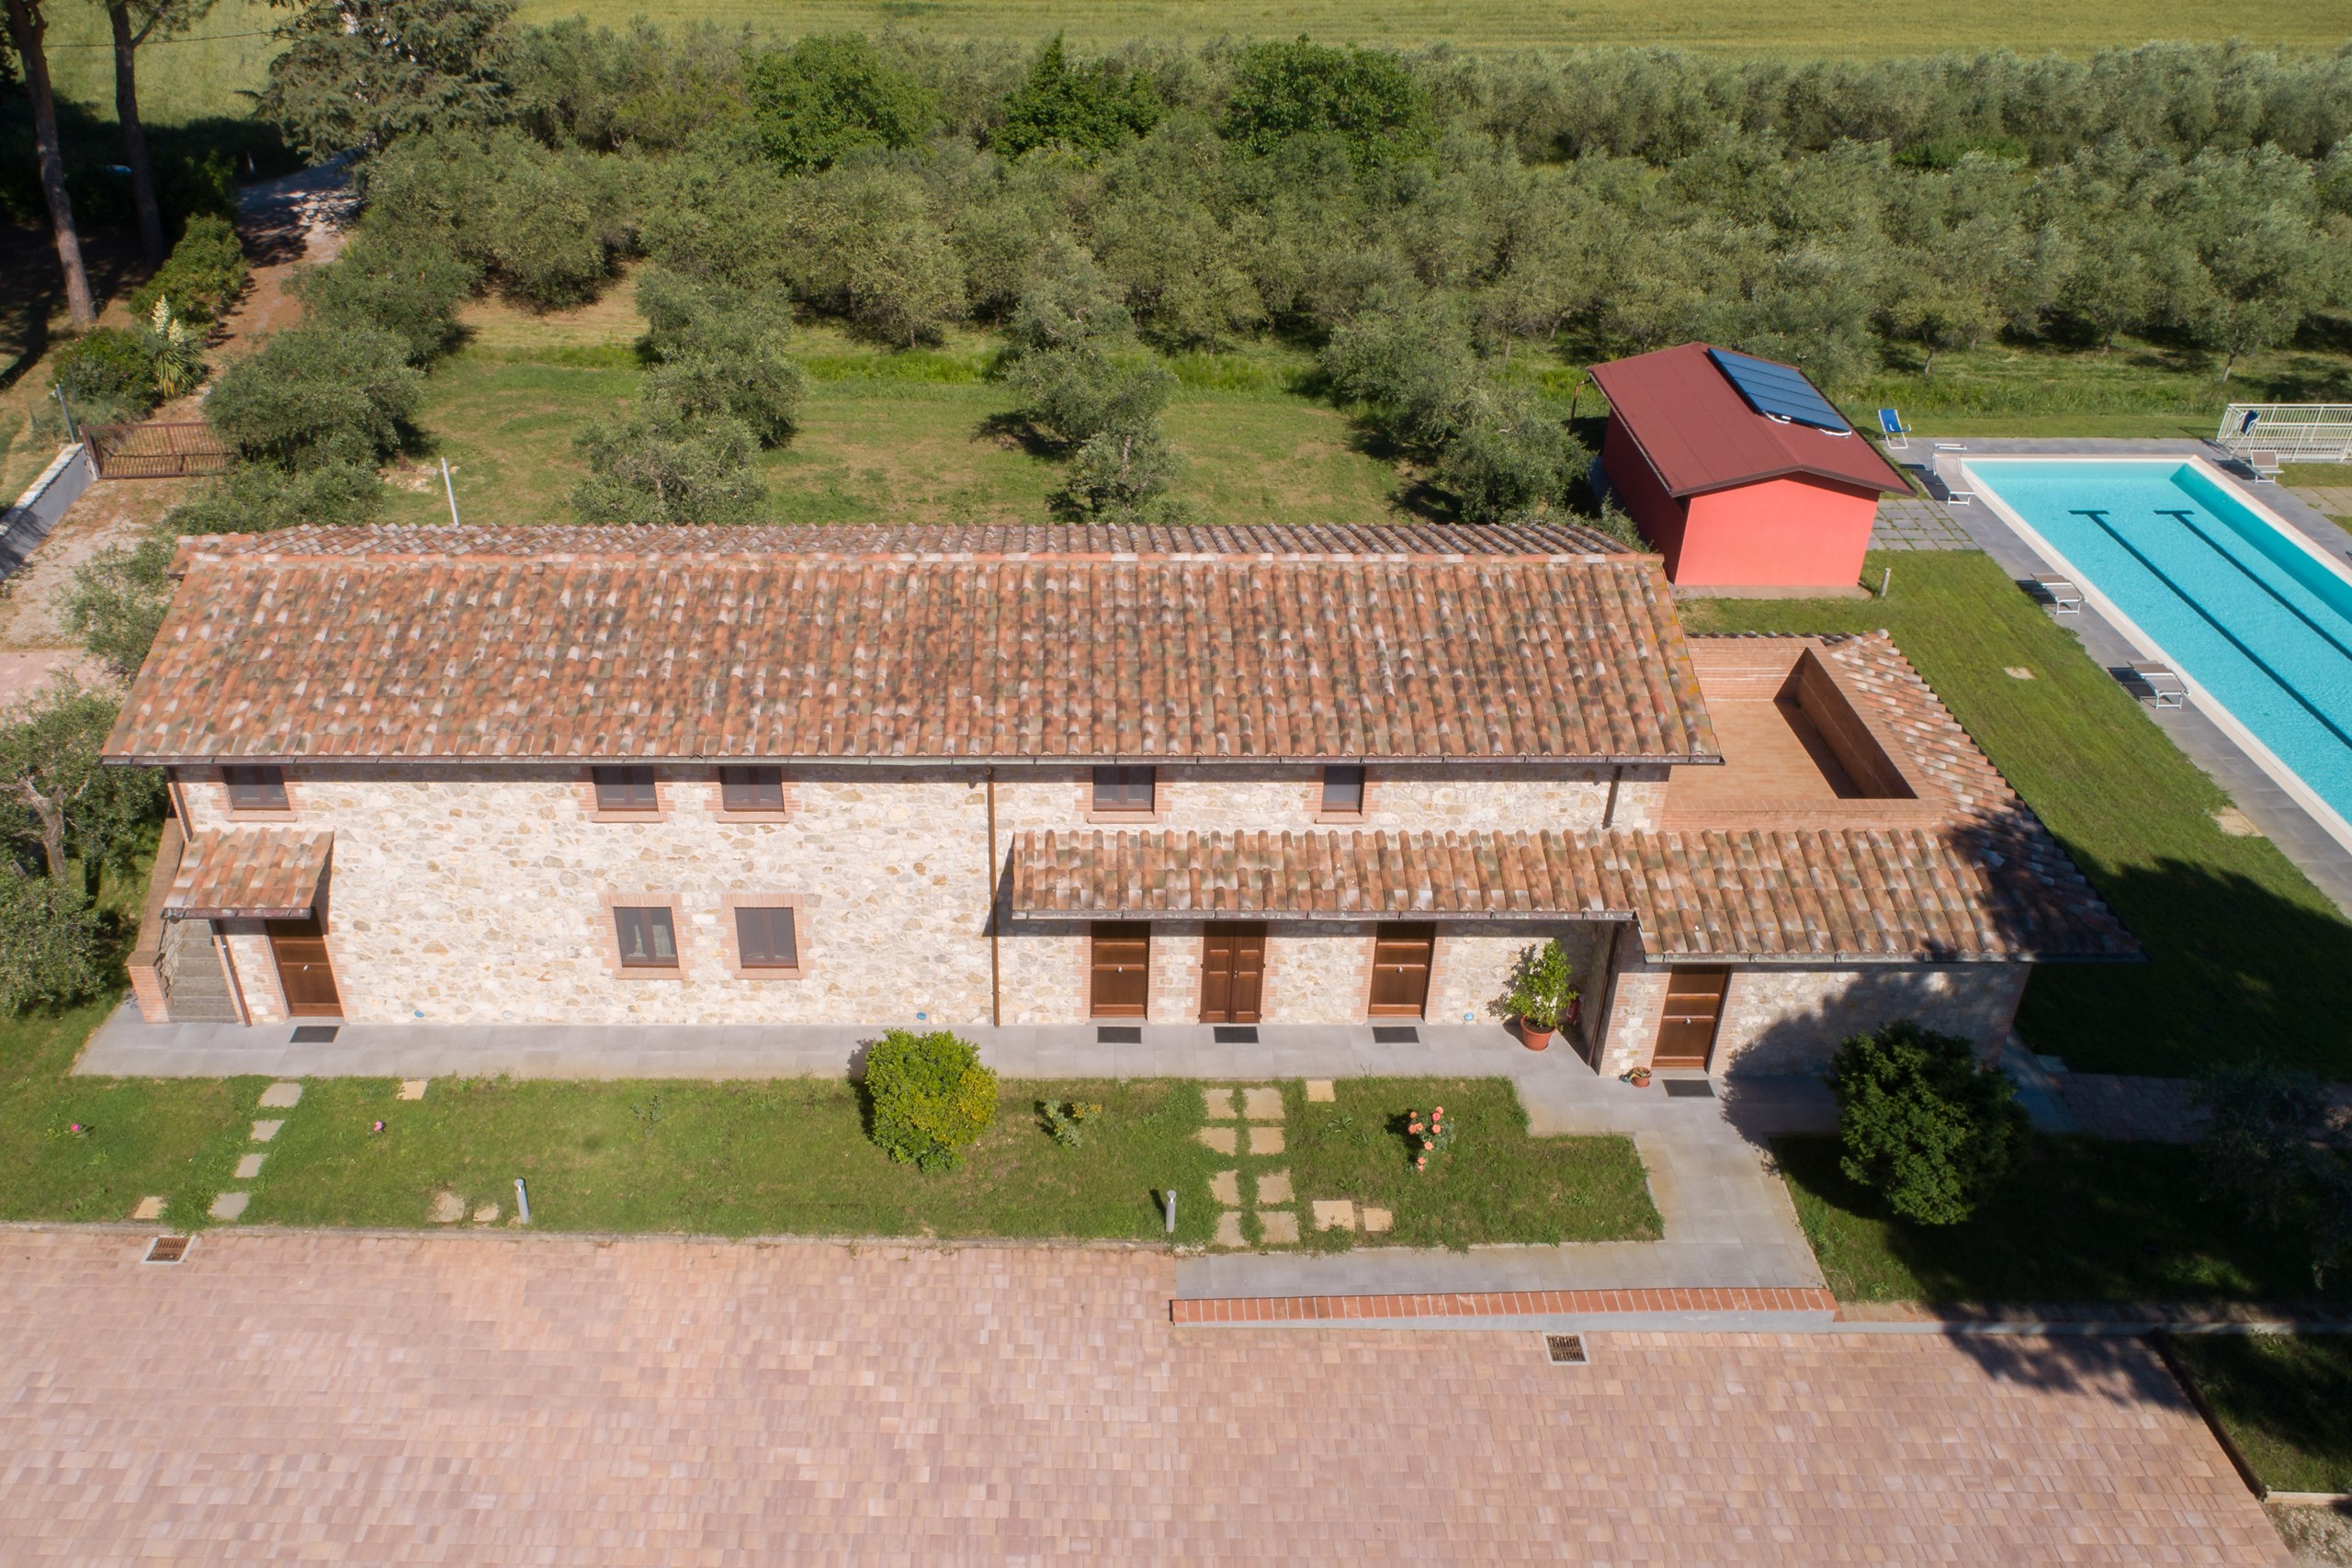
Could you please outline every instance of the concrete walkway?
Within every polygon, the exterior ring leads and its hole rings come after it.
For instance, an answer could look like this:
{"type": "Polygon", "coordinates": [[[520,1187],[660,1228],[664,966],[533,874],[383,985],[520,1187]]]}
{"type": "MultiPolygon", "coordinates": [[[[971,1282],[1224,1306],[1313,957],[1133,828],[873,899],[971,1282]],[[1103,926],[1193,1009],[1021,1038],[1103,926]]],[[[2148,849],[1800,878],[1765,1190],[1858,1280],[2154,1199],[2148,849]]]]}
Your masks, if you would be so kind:
{"type": "MultiPolygon", "coordinates": [[[[2191,704],[2175,709],[2143,708],[2192,761],[2227,793],[2246,818],[2347,914],[2352,914],[2352,854],[2206,715],[2191,704]]],[[[1933,477],[1932,490],[1968,489],[1958,465],[1969,457],[2002,455],[2119,457],[2155,455],[2202,457],[2212,463],[2246,499],[2278,515],[2324,553],[2341,561],[2352,553],[2352,536],[2280,485],[2256,485],[2230,469],[2233,458],[2210,443],[2194,440],[1963,438],[1952,443],[1965,450],[1939,452],[1933,437],[1914,437],[1910,452],[1896,455],[1933,477]]],[[[2006,571],[2019,581],[2055,570],[2010,529],[1992,509],[1981,502],[1947,513],[2006,571]]],[[[2087,604],[2080,612],[2055,618],[2104,669],[2119,670],[2148,656],[2087,604]]]]}
{"type": "Polygon", "coordinates": [[[1176,1276],[1179,1299],[1416,1294],[1460,1292],[1589,1290],[1723,1286],[1809,1288],[1824,1282],[1782,1181],[1769,1167],[1769,1138],[1781,1133],[1834,1130],[1835,1105],[1826,1087],[1809,1078],[1763,1078],[1724,1085],[1722,1098],[1666,1093],[1667,1084],[1708,1085],[1697,1076],[1664,1077],[1645,1091],[1596,1077],[1578,1065],[1577,1075],[1536,1070],[1512,1073],[1537,1135],[1622,1134],[1634,1138],[1666,1232],[1661,1241],[1532,1246],[1480,1246],[1459,1251],[1381,1247],[1322,1255],[1270,1252],[1193,1257],[1179,1261],[1176,1276]]]}

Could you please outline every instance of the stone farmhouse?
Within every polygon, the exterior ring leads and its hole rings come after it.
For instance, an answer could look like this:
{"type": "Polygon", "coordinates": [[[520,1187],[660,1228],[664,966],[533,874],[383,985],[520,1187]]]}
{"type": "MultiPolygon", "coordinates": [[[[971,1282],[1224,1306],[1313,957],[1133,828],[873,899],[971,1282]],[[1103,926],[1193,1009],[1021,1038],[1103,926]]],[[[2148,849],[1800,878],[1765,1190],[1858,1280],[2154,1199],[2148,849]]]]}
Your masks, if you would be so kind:
{"type": "Polygon", "coordinates": [[[174,809],[133,972],[146,1018],[503,1024],[1355,1025],[1490,1022],[1515,956],[1547,936],[1567,945],[1584,999],[1567,1040],[1600,1068],[1802,1065],[1855,1029],[1905,1015],[1990,1043],[2004,1037],[2033,963],[2132,959],[2135,942],[1886,637],[1688,637],[1657,560],[1572,525],[1491,527],[609,529],[365,528],[183,540],[175,603],[108,743],[112,760],[166,769],[174,809]]]}

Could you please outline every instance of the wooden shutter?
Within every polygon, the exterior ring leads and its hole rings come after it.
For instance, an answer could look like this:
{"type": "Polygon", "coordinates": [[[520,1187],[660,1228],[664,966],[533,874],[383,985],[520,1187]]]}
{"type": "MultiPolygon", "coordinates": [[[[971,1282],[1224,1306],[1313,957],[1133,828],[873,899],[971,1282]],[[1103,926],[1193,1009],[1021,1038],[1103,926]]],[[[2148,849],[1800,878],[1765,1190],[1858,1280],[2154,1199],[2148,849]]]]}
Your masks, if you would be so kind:
{"type": "Polygon", "coordinates": [[[1677,968],[1671,971],[1652,1065],[1657,1068],[1704,1069],[1709,1064],[1730,976],[1726,968],[1677,968]]]}
{"type": "Polygon", "coordinates": [[[341,1017],[339,992],[330,964],[321,922],[315,915],[300,920],[273,920],[266,922],[266,931],[289,1016],[295,1017],[341,1017]]]}
{"type": "Polygon", "coordinates": [[[1202,1021],[1216,1023],[1254,1023],[1261,1020],[1266,928],[1261,924],[1212,922],[1204,929],[1202,1021]]]}
{"type": "Polygon", "coordinates": [[[1146,1017],[1148,1001],[1149,926],[1139,922],[1098,922],[1092,926],[1091,1005],[1094,1017],[1146,1017]]]}
{"type": "Polygon", "coordinates": [[[1430,924],[1400,924],[1379,927],[1374,941],[1374,965],[1369,1013],[1376,1017],[1421,1017],[1425,1010],[1434,946],[1435,927],[1430,924]]]}

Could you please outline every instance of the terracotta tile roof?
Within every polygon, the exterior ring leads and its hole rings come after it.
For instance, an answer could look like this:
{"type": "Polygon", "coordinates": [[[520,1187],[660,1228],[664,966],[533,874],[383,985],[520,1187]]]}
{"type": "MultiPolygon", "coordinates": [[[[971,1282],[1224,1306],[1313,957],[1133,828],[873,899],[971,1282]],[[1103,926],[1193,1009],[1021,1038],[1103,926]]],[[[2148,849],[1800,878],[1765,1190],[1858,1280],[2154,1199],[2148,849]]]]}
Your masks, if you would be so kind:
{"type": "Polygon", "coordinates": [[[332,831],[283,828],[232,828],[190,841],[165,902],[166,913],[180,918],[300,918],[311,912],[334,845],[332,831]]]}
{"type": "Polygon", "coordinates": [[[1781,832],[1755,829],[1726,832],[1588,831],[1574,833],[1021,833],[1012,844],[1012,911],[1023,919],[1282,917],[1299,919],[1632,918],[1652,958],[1809,962],[1944,962],[2132,958],[2139,949],[2082,881],[1990,858],[1961,830],[1882,829],[1781,832]]]}
{"type": "Polygon", "coordinates": [[[1911,487],[1860,433],[1842,435],[1766,418],[1750,407],[1708,355],[1708,344],[1692,343],[1593,367],[1590,372],[1609,400],[1612,418],[1645,457],[1671,495],[1680,497],[1791,475],[1805,475],[1871,491],[1908,495],[1911,487]]]}
{"type": "Polygon", "coordinates": [[[2056,842],[1883,633],[1806,638],[1879,733],[1904,750],[1897,761],[1921,798],[1889,802],[1889,821],[1804,829],[1762,822],[1704,829],[1497,833],[1023,834],[1013,844],[1013,909],[1024,919],[1159,918],[1442,919],[1633,918],[1652,958],[1830,962],[2136,958],[2141,950],[2056,842]]]}
{"type": "Polygon", "coordinates": [[[375,558],[363,540],[317,530],[209,554],[219,540],[184,546],[187,576],[107,748],[117,759],[1019,758],[1442,758],[1660,761],[1718,755],[1668,587],[1653,560],[1628,557],[1238,556],[837,558],[831,530],[732,530],[768,547],[675,555],[682,530],[560,530],[648,546],[633,551],[375,558]]]}
{"type": "Polygon", "coordinates": [[[1432,524],[1143,527],[1109,525],[863,525],[641,528],[600,526],[372,526],[354,528],[301,528],[265,534],[189,536],[181,541],[175,573],[198,560],[242,558],[365,558],[410,560],[621,557],[769,558],[781,552],[809,559],[1088,557],[1237,557],[1356,558],[1521,556],[1559,559],[1637,554],[1606,535],[1570,522],[1486,525],[1432,524]]]}

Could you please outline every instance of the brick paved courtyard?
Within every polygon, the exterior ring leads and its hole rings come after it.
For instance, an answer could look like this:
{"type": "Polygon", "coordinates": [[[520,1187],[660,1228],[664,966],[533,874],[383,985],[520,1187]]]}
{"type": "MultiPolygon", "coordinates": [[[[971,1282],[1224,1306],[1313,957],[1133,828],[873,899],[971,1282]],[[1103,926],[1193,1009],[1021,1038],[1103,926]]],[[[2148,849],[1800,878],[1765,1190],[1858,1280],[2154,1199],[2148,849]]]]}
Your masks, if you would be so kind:
{"type": "Polygon", "coordinates": [[[1168,1260],[1122,1250],[989,1249],[207,1234],[178,1269],[136,1265],[143,1237],[14,1230],[0,1236],[0,1562],[318,1562],[710,1565],[779,1562],[1390,1561],[1648,1562],[2278,1563],[2287,1561],[2259,1511],[2152,1355],[2139,1343],[1874,1336],[1598,1336],[1592,1366],[1552,1368],[1532,1334],[1170,1328],[1168,1260]]]}

